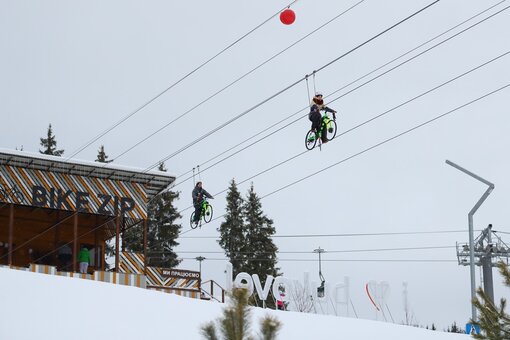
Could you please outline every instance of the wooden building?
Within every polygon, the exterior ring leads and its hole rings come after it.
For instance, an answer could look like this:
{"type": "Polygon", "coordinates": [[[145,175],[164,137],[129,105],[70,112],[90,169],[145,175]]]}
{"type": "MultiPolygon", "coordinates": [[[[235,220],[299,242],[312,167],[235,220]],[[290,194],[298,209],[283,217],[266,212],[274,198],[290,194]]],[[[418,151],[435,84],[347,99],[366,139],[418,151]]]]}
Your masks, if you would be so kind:
{"type": "MultiPolygon", "coordinates": [[[[119,237],[125,230],[141,224],[147,229],[147,203],[154,197],[175,181],[175,176],[159,171],[147,171],[105,163],[89,162],[11,150],[0,149],[0,265],[27,267],[31,263],[55,266],[61,271],[77,271],[76,256],[83,245],[91,251],[91,270],[104,270],[105,258],[105,242],[113,238],[116,240],[116,272],[119,268],[119,237]],[[66,252],[71,252],[70,263],[64,264],[61,260],[66,252]]],[[[146,236],[143,241],[146,250],[146,236]]]]}

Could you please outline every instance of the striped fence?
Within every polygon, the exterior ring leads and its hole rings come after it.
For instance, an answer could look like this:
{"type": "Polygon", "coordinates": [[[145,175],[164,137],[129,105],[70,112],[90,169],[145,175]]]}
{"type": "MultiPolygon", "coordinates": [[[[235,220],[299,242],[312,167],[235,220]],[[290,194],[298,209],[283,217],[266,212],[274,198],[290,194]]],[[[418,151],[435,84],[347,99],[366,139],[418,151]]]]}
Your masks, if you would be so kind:
{"type": "Polygon", "coordinates": [[[99,281],[111,283],[116,284],[131,286],[142,288],[146,288],[146,276],[138,274],[120,273],[99,271],[95,271],[93,276],[95,281],[99,281]]]}
{"type": "Polygon", "coordinates": [[[79,278],[83,279],[94,280],[93,276],[89,274],[78,273],[74,272],[57,272],[57,275],[60,276],[75,278],[79,278]]]}
{"type": "Polygon", "coordinates": [[[200,292],[195,290],[172,289],[170,288],[160,287],[148,286],[147,289],[161,292],[174,294],[191,298],[200,298],[200,292]]]}
{"type": "Polygon", "coordinates": [[[29,271],[39,273],[47,274],[51,275],[55,275],[57,274],[57,270],[55,266],[46,265],[36,264],[30,264],[29,269],[29,271]]]}
{"type": "Polygon", "coordinates": [[[56,267],[47,265],[35,264],[30,264],[29,268],[23,267],[10,266],[4,265],[0,265],[1,268],[12,269],[59,276],[92,280],[105,282],[122,285],[137,287],[142,288],[146,288],[146,276],[138,274],[120,273],[99,271],[95,271],[93,275],[73,272],[63,272],[57,271],[56,267]]]}
{"type": "MultiPolygon", "coordinates": [[[[162,291],[169,293],[174,293],[183,296],[196,298],[200,298],[200,272],[177,270],[172,270],[155,267],[147,267],[145,271],[146,281],[147,279],[146,285],[148,289],[162,291]],[[172,272],[175,272],[183,275],[172,275],[172,272]]],[[[140,274],[144,274],[144,263],[145,259],[143,254],[139,253],[122,252],[120,255],[120,271],[125,273],[140,274]]]]}
{"type": "Polygon", "coordinates": [[[142,254],[124,252],[121,256],[121,271],[126,271],[120,273],[99,271],[95,271],[93,275],[71,272],[58,272],[55,266],[36,264],[30,264],[29,268],[1,265],[0,267],[5,268],[28,271],[51,275],[92,280],[142,288],[193,298],[201,298],[200,281],[200,277],[198,272],[190,271],[165,269],[154,267],[147,267],[147,275],[143,275],[143,267],[144,259],[142,254]],[[176,272],[177,275],[172,276],[172,272],[176,272]]]}
{"type": "Polygon", "coordinates": [[[12,269],[24,271],[29,271],[29,268],[24,267],[20,267],[11,265],[0,265],[0,268],[12,269]]]}

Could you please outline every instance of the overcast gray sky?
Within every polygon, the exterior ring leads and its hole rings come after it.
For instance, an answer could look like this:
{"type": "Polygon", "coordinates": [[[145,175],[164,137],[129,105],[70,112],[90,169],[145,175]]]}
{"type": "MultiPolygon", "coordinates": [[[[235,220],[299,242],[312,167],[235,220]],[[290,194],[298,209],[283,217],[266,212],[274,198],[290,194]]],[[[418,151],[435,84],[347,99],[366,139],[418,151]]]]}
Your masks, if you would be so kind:
{"type": "MultiPolygon", "coordinates": [[[[332,284],[350,276],[352,301],[360,318],[376,318],[363,288],[368,280],[388,281],[392,289],[387,303],[396,322],[403,320],[402,281],[409,282],[409,302],[417,323],[446,327],[455,321],[462,326],[470,316],[469,269],[454,262],[426,262],[432,260],[456,260],[455,248],[424,250],[337,253],[333,251],[391,248],[455,246],[455,241],[468,242],[467,214],[487,187],[444,163],[447,158],[496,184],[496,188],[474,217],[476,230],[492,223],[497,231],[510,232],[508,212],[510,193],[508,149],[509,145],[508,88],[423,127],[263,199],[263,210],[274,222],[278,235],[361,233],[380,233],[467,230],[463,233],[344,237],[274,238],[281,252],[279,266],[287,277],[301,279],[305,271],[318,281],[317,261],[283,261],[287,259],[317,260],[315,254],[285,254],[296,251],[311,252],[319,246],[332,253],[322,255],[325,260],[342,260],[323,263],[323,274],[332,284]],[[425,262],[369,261],[376,260],[413,260],[425,262]]],[[[50,122],[59,144],[68,156],[286,5],[291,1],[43,1],[0,1],[0,113],[0,147],[36,152],[50,122]]],[[[285,27],[276,17],[77,155],[77,159],[94,160],[101,143],[115,163],[144,169],[343,54],[433,1],[367,0],[119,158],[130,147],[359,1],[300,0],[292,7],[297,16],[295,24],[285,27]]],[[[338,113],[339,134],[510,50],[510,9],[501,13],[330,104],[338,113]]],[[[510,83],[510,56],[505,56],[370,123],[344,134],[334,141],[253,179],[256,191],[261,197],[415,126],[510,83]]],[[[316,74],[315,88],[328,95],[382,65],[500,1],[444,0],[316,74]]],[[[309,102],[305,81],[301,83],[166,162],[169,171],[179,175],[306,106],[309,102]]],[[[311,123],[305,118],[202,174],[205,188],[212,193],[223,191],[233,177],[238,183],[304,150],[304,137],[311,123]]],[[[203,278],[224,282],[225,261],[215,240],[219,219],[201,229],[184,234],[177,251],[186,259],[204,254],[203,278]]],[[[509,5],[504,0],[500,5],[363,80],[365,81],[509,5]]],[[[183,193],[177,207],[182,210],[190,205],[191,180],[175,188],[183,193]]],[[[496,300],[509,294],[494,270],[496,300]]],[[[216,217],[224,213],[225,195],[221,194],[213,201],[216,217]]],[[[198,270],[197,261],[185,259],[180,267],[198,270]]],[[[364,82],[360,81],[331,96],[329,101],[364,82]]],[[[190,210],[183,212],[183,231],[187,230],[190,210]]],[[[239,186],[244,195],[249,187],[249,181],[239,186]]],[[[500,235],[510,244],[510,233],[500,235]]]]}

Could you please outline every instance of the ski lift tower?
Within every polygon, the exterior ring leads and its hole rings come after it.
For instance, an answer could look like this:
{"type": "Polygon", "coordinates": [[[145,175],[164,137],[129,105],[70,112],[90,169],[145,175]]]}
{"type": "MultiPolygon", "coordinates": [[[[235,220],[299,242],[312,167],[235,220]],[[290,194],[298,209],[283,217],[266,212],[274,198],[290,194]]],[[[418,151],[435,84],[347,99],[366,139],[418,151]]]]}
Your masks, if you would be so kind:
{"type": "MultiPolygon", "coordinates": [[[[474,240],[474,265],[478,266],[482,266],[484,292],[493,303],[494,301],[493,279],[492,272],[492,267],[495,267],[499,261],[502,261],[509,265],[510,248],[492,229],[492,224],[489,224],[487,228],[483,230],[481,234],[474,240]]],[[[466,266],[471,265],[469,243],[457,243],[457,256],[459,265],[463,265],[466,266]]]]}
{"type": "MultiPolygon", "coordinates": [[[[482,196],[468,214],[469,241],[469,253],[470,259],[469,264],[470,268],[471,290],[471,301],[476,297],[475,288],[475,271],[474,248],[473,221],[473,216],[481,205],[487,198],[492,191],[494,189],[495,185],[479,176],[464,168],[446,159],[447,164],[459,170],[483,183],[489,186],[482,196]]],[[[476,310],[475,306],[471,303],[472,313],[472,320],[476,322],[476,310]]]]}

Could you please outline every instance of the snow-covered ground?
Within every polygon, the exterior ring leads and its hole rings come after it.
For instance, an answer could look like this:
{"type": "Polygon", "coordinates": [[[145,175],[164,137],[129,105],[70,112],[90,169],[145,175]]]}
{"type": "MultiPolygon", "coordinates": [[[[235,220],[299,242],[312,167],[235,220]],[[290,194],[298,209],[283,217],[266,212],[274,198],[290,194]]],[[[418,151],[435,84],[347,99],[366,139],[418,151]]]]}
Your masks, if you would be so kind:
{"type": "MultiPolygon", "coordinates": [[[[200,334],[200,326],[221,316],[223,304],[187,298],[169,294],[137,288],[87,280],[34,273],[0,268],[0,340],[39,339],[174,339],[198,340],[203,338],[200,334]]],[[[268,310],[252,308],[252,322],[270,313],[275,316],[284,324],[277,339],[345,339],[412,340],[469,339],[468,335],[454,334],[381,322],[350,318],[268,310]]],[[[258,329],[258,320],[252,330],[255,335],[258,329]]]]}

